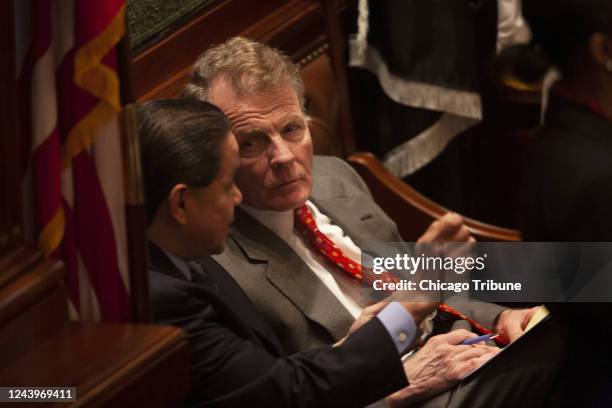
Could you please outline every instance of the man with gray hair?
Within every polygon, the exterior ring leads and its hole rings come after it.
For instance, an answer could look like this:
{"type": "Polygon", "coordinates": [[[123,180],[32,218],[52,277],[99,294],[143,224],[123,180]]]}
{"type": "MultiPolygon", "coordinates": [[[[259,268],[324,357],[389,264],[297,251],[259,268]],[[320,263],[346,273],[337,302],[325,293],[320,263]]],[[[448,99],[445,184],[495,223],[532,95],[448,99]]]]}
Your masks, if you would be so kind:
{"type": "MultiPolygon", "coordinates": [[[[227,250],[215,258],[239,283],[271,325],[285,347],[292,352],[332,343],[341,339],[365,305],[354,282],[361,279],[361,246],[365,241],[394,242],[402,240],[393,221],[376,205],[363,180],[344,161],[331,157],[313,156],[312,142],[304,109],[303,85],[297,67],[279,51],[245,38],[236,37],[206,51],[197,61],[184,94],[218,105],[229,118],[239,146],[240,166],[236,174],[236,183],[243,195],[243,204],[236,212],[234,227],[227,242],[227,250]]],[[[510,310],[496,305],[470,302],[464,313],[513,340],[522,334],[533,310],[510,310]]],[[[432,224],[419,242],[474,242],[458,214],[448,214],[432,224]]],[[[431,357],[436,348],[416,352],[415,359],[431,357]]]]}

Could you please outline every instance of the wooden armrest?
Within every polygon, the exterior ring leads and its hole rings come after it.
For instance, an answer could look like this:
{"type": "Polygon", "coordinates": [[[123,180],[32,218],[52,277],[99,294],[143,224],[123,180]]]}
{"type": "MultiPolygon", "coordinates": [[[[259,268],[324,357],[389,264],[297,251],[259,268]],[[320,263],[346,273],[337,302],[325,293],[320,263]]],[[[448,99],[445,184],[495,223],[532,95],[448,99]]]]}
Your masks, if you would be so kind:
{"type": "MultiPolygon", "coordinates": [[[[373,154],[366,152],[358,152],[349,156],[348,161],[366,182],[375,200],[396,223],[403,238],[407,241],[416,241],[423,233],[431,222],[443,216],[449,210],[428,199],[391,173],[382,164],[373,154]]],[[[500,227],[478,221],[464,216],[464,223],[478,241],[521,241],[521,236],[519,231],[500,227]]]]}

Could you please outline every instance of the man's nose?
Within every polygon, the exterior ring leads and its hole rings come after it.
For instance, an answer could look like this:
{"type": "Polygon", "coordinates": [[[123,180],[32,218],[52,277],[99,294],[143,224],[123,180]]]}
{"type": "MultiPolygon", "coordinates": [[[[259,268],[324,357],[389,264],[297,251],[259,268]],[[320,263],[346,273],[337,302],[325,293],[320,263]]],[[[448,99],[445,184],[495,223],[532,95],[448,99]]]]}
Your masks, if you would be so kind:
{"type": "Polygon", "coordinates": [[[269,156],[270,154],[270,163],[273,168],[278,168],[287,165],[295,160],[295,156],[291,148],[290,143],[281,138],[273,140],[269,147],[270,149],[269,156]]]}
{"type": "Polygon", "coordinates": [[[235,206],[239,206],[241,204],[243,196],[239,188],[235,185],[234,186],[234,204],[235,206]]]}

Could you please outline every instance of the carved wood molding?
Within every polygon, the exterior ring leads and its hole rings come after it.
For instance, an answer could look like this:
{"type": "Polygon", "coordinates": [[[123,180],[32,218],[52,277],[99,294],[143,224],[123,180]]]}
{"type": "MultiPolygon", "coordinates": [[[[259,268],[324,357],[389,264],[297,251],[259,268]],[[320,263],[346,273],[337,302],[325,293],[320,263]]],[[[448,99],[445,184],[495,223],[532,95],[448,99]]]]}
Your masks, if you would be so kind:
{"type": "Polygon", "coordinates": [[[64,275],[63,263],[55,260],[44,259],[40,252],[26,246],[22,246],[0,258],[0,325],[9,320],[29,307],[45,294],[62,285],[62,279],[64,275]]]}
{"type": "Polygon", "coordinates": [[[149,48],[134,56],[131,63],[134,95],[139,102],[158,97],[175,97],[179,95],[188,78],[193,64],[199,55],[212,44],[218,44],[235,35],[242,35],[267,43],[280,49],[298,61],[325,43],[325,30],[320,3],[313,0],[300,0],[259,2],[253,0],[225,1],[205,11],[179,30],[149,48]]]}

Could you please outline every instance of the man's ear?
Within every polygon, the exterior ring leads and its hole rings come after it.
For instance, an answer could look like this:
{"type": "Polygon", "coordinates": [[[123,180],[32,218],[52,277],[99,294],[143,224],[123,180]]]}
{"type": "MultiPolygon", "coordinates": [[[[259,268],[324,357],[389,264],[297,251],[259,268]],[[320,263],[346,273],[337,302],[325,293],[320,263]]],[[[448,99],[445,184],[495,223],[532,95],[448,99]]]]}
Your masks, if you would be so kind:
{"type": "Polygon", "coordinates": [[[595,33],[590,36],[589,42],[589,51],[591,56],[596,62],[600,66],[608,70],[612,64],[612,39],[609,37],[601,33],[595,33]]]}
{"type": "Polygon", "coordinates": [[[181,183],[174,186],[169,193],[167,201],[170,213],[175,222],[176,222],[180,225],[184,225],[187,224],[186,201],[186,196],[188,192],[188,187],[184,184],[181,183]]]}

